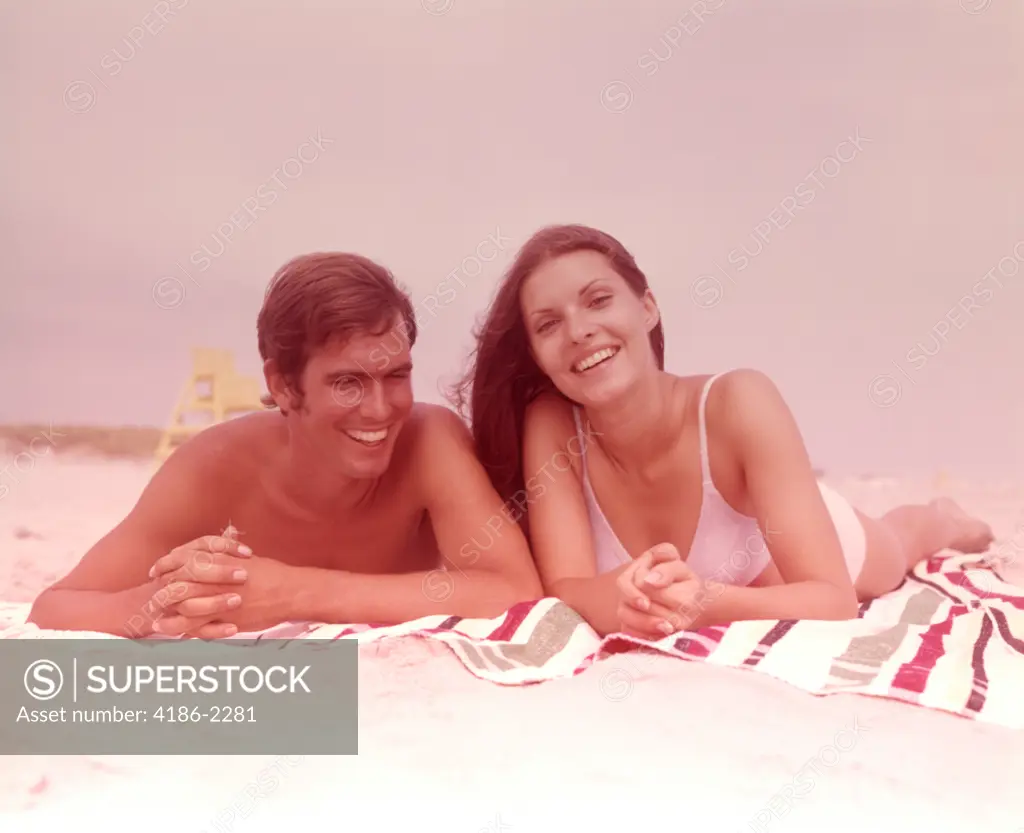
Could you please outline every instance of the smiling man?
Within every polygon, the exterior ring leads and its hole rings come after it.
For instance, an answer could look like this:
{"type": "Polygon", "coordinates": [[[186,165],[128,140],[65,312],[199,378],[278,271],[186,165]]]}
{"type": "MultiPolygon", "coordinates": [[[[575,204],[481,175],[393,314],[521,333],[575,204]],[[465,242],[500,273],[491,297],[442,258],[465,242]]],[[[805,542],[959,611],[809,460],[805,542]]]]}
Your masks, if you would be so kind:
{"type": "Polygon", "coordinates": [[[298,257],[281,268],[271,281],[256,325],[269,395],[264,399],[269,410],[210,426],[177,449],[155,475],[128,516],[85,554],[78,566],[37,598],[29,620],[44,628],[97,631],[138,638],[152,633],[216,638],[263,629],[286,620],[390,624],[438,613],[492,618],[519,601],[538,598],[543,592],[524,535],[514,523],[489,538],[486,549],[471,543],[503,513],[502,503],[475,455],[469,431],[459,417],[447,408],[414,402],[411,379],[416,324],[410,300],[384,267],[353,253],[317,253],[298,257]]]}

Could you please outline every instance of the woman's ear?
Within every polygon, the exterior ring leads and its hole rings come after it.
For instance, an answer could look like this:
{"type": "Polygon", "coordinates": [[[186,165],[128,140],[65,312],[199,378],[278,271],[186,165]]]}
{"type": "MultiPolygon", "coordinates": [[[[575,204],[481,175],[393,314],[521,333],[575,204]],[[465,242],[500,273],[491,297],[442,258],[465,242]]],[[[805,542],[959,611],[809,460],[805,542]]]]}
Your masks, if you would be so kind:
{"type": "Polygon", "coordinates": [[[645,323],[646,330],[649,334],[660,322],[660,311],[653,294],[650,289],[646,289],[642,301],[644,307],[645,323]]]}

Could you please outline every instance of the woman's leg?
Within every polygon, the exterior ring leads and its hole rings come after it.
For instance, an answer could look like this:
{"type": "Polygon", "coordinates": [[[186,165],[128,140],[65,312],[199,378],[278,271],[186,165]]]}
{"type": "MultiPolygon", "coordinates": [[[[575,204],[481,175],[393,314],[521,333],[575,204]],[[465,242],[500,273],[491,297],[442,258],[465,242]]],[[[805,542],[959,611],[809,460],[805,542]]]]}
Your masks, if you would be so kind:
{"type": "Polygon", "coordinates": [[[984,522],[970,516],[950,498],[939,498],[927,504],[899,506],[879,518],[871,518],[855,510],[865,530],[867,551],[864,565],[855,583],[858,595],[862,600],[879,596],[896,588],[918,562],[944,549],[968,553],[983,553],[994,540],[991,528],[984,522]]]}

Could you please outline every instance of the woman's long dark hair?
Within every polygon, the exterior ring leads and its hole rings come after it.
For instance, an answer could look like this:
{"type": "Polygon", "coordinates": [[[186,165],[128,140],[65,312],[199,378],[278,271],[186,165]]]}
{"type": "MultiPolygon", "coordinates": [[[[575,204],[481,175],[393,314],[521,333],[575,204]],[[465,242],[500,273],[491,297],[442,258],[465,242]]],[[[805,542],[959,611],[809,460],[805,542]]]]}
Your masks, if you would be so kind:
{"type": "MultiPolygon", "coordinates": [[[[540,229],[523,245],[499,286],[483,323],[474,332],[475,344],[467,374],[451,388],[449,397],[460,413],[470,421],[477,454],[502,500],[508,502],[525,488],[522,459],[523,428],[527,407],[542,391],[559,392],[533,359],[520,305],[520,293],[525,280],[540,266],[551,259],[581,250],[591,250],[604,255],[612,267],[639,297],[648,289],[648,280],[624,246],[608,234],[583,225],[554,225],[540,229]]],[[[660,320],[649,336],[659,370],[664,368],[664,335],[660,320]]],[[[520,523],[526,531],[526,515],[523,511],[520,523]]]]}

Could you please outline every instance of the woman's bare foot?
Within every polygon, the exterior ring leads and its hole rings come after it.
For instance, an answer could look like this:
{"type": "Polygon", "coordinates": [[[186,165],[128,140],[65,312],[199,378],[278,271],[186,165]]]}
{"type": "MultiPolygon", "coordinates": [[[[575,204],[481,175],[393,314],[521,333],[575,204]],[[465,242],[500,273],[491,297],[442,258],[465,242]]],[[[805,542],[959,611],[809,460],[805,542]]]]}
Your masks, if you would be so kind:
{"type": "Polygon", "coordinates": [[[962,553],[981,553],[986,551],[994,540],[993,532],[988,524],[967,514],[955,501],[947,497],[931,500],[930,505],[949,526],[949,548],[962,553]]]}

